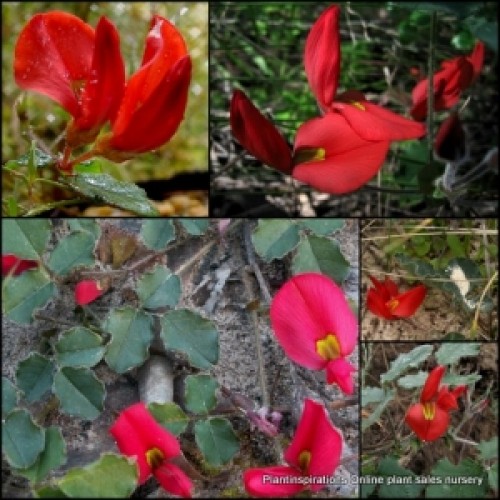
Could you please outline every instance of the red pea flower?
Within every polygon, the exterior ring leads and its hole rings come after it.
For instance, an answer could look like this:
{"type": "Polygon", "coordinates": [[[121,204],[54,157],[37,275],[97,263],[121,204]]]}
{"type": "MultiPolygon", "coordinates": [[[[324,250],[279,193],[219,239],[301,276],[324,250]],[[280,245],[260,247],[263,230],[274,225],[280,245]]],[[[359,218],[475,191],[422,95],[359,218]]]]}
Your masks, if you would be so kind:
{"type": "Polygon", "coordinates": [[[39,266],[39,262],[35,260],[22,259],[12,254],[2,255],[2,277],[12,273],[14,275],[19,275],[30,269],[36,268],[39,266]]]}
{"type": "Polygon", "coordinates": [[[405,421],[409,425],[419,438],[425,441],[433,441],[444,435],[449,425],[449,412],[458,408],[457,399],[460,396],[466,391],[466,386],[458,386],[450,392],[446,386],[439,386],[446,369],[445,366],[436,366],[428,376],[422,390],[419,403],[412,405],[408,410],[405,417],[405,421]]]}
{"type": "Polygon", "coordinates": [[[357,190],[374,177],[384,162],[391,141],[417,138],[425,135],[425,128],[422,124],[405,118],[367,101],[360,91],[348,91],[336,97],[340,68],[340,60],[339,7],[335,5],[325,10],[311,28],[306,41],[304,56],[304,65],[309,84],[324,115],[306,122],[298,129],[292,154],[286,141],[276,127],[259,112],[241,91],[234,91],[230,110],[230,124],[235,137],[250,153],[263,162],[321,191],[334,194],[344,194],[357,190]]]}
{"type": "Polygon", "coordinates": [[[357,341],[358,329],[357,320],[348,303],[341,288],[326,276],[315,273],[305,273],[294,276],[283,285],[273,298],[270,310],[271,324],[278,341],[289,358],[307,368],[315,370],[325,370],[328,384],[336,383],[344,393],[353,394],[354,384],[351,374],[356,369],[344,359],[353,351],[357,341]]]}
{"type": "MultiPolygon", "coordinates": [[[[479,41],[475,46],[472,53],[468,56],[460,56],[452,59],[446,60],[441,63],[441,69],[433,74],[433,78],[434,110],[439,111],[449,109],[455,105],[458,101],[462,92],[473,84],[479,75],[482,69],[484,58],[484,52],[485,48],[484,43],[479,41]]],[[[413,106],[411,110],[412,117],[416,120],[425,120],[427,113],[428,87],[428,79],[424,79],[417,83],[412,92],[412,96],[413,106]]]]}
{"type": "Polygon", "coordinates": [[[120,53],[119,36],[114,25],[106,17],[101,17],[96,30],[74,15],[58,11],[34,15],[20,33],[15,47],[14,72],[16,82],[21,88],[38,92],[54,100],[73,116],[72,122],[68,125],[67,134],[68,145],[75,147],[92,142],[98,134],[102,125],[116,114],[122,96],[125,80],[124,64],[120,53]]]}
{"type": "Polygon", "coordinates": [[[146,45],[140,69],[129,78],[117,114],[111,118],[112,132],[99,138],[96,144],[96,152],[115,161],[122,161],[136,154],[154,149],[166,143],[176,132],[184,116],[191,77],[191,60],[187,52],[186,44],[180,32],[166,19],[157,15],[152,18],[151,28],[146,39],[146,45]]]}
{"type": "Polygon", "coordinates": [[[120,452],[125,455],[136,458],[139,471],[138,483],[143,484],[152,474],[167,492],[184,497],[191,497],[193,485],[190,480],[181,469],[170,461],[181,453],[179,441],[159,424],[155,420],[148,411],[143,402],[130,406],[121,413],[109,431],[116,440],[120,452]]]}
{"type": "Polygon", "coordinates": [[[243,475],[244,486],[248,493],[257,497],[281,497],[294,495],[308,488],[314,492],[319,491],[325,485],[303,480],[318,477],[332,476],[339,463],[342,447],[342,436],[340,432],[332,423],[323,405],[311,399],[306,399],[301,417],[291,444],[284,453],[284,459],[288,465],[284,465],[247,469],[243,475]]]}
{"type": "Polygon", "coordinates": [[[460,159],[464,156],[466,150],[465,145],[466,136],[457,112],[454,112],[441,124],[434,142],[434,149],[437,156],[448,161],[456,161],[460,159]]]}
{"type": "Polygon", "coordinates": [[[397,285],[390,278],[386,277],[384,283],[369,275],[369,277],[375,287],[368,288],[367,299],[367,308],[374,314],[378,316],[389,320],[409,317],[413,315],[424,300],[427,291],[425,285],[419,285],[401,294],[397,285]]]}
{"type": "Polygon", "coordinates": [[[92,280],[85,280],[79,282],[76,286],[74,291],[75,301],[78,305],[85,305],[92,302],[98,298],[103,294],[105,290],[101,286],[99,282],[92,280]]]}

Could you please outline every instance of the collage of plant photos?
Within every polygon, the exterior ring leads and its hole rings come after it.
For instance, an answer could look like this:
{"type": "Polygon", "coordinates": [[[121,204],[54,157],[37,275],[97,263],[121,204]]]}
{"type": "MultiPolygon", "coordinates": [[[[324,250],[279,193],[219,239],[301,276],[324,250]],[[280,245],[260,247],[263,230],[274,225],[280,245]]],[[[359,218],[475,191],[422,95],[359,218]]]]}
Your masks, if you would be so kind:
{"type": "Polygon", "coordinates": [[[2,2],[2,498],[498,498],[498,397],[498,2],[227,2],[2,2]]]}

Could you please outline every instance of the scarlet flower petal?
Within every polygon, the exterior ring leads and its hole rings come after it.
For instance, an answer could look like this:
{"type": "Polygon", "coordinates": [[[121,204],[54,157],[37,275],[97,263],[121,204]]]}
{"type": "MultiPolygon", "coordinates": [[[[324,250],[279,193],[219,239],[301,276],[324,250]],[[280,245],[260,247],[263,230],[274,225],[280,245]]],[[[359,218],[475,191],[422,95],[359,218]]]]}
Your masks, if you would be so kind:
{"type": "Polygon", "coordinates": [[[39,266],[39,262],[35,260],[24,259],[20,258],[15,255],[11,254],[2,255],[2,277],[12,272],[13,275],[19,275],[30,269],[36,268],[39,266]]]}
{"type": "Polygon", "coordinates": [[[244,487],[249,494],[256,497],[273,497],[278,498],[291,496],[302,491],[306,487],[299,481],[302,476],[301,472],[291,467],[285,466],[272,466],[261,468],[251,468],[244,471],[243,476],[244,487]],[[297,478],[296,482],[290,481],[290,484],[280,484],[280,479],[285,477],[290,478],[297,478]],[[273,478],[275,482],[273,485],[273,478]]]}
{"type": "Polygon", "coordinates": [[[75,288],[75,302],[79,305],[85,305],[92,302],[102,295],[105,291],[100,287],[99,283],[93,280],[85,280],[78,283],[75,288]]]}
{"type": "Polygon", "coordinates": [[[310,30],[306,40],[304,56],[304,61],[305,71],[312,91],[321,107],[326,110],[332,103],[335,98],[340,71],[341,55],[340,51],[339,20],[340,9],[336,4],[326,9],[316,21],[310,30]]]}
{"type": "Polygon", "coordinates": [[[20,33],[15,49],[14,66],[15,82],[23,89],[35,91],[49,97],[57,102],[72,115],[76,118],[81,114],[78,98],[72,85],[89,78],[94,50],[95,35],[94,31],[90,26],[74,15],[58,11],[34,15],[20,33]]]}
{"type": "Polygon", "coordinates": [[[476,42],[476,43],[472,53],[467,58],[473,67],[473,81],[477,79],[482,69],[484,61],[484,57],[485,47],[484,43],[480,41],[476,42]]]}
{"type": "Polygon", "coordinates": [[[341,357],[351,353],[357,341],[357,320],[348,303],[342,290],[329,277],[316,273],[303,273],[295,276],[288,280],[275,295],[271,304],[270,313],[271,323],[275,334],[280,344],[290,358],[305,367],[315,369],[323,369],[326,365],[326,361],[318,354],[316,342],[323,339],[329,334],[334,335],[338,341],[341,357]]]}
{"type": "Polygon", "coordinates": [[[405,419],[406,422],[422,441],[433,441],[444,435],[449,425],[449,416],[448,412],[436,406],[433,420],[427,420],[424,416],[423,405],[419,403],[410,407],[406,414],[405,419]]]}
{"type": "Polygon", "coordinates": [[[354,391],[354,382],[352,377],[352,373],[356,369],[343,358],[339,358],[329,362],[326,367],[327,381],[329,384],[336,383],[345,394],[352,394],[354,391]]]}
{"type": "Polygon", "coordinates": [[[151,29],[147,37],[145,50],[141,68],[131,76],[128,82],[117,114],[112,124],[112,136],[100,146],[101,152],[106,153],[104,144],[116,150],[138,153],[159,147],[172,137],[183,118],[186,106],[191,75],[191,61],[187,53],[187,48],[181,33],[168,20],[158,16],[154,16],[151,29]]]}
{"type": "Polygon", "coordinates": [[[120,38],[115,26],[105,17],[101,17],[95,30],[95,47],[90,75],[82,92],[81,102],[82,116],[75,121],[76,127],[84,130],[103,124],[108,120],[114,118],[122,97],[125,84],[125,69],[120,50],[120,38]]]}
{"type": "Polygon", "coordinates": [[[309,161],[294,165],[292,174],[294,178],[326,193],[343,194],[357,190],[374,177],[382,165],[390,145],[389,141],[365,141],[354,131],[343,116],[338,113],[328,112],[323,117],[311,119],[300,126],[297,132],[294,147],[295,159],[301,150],[316,149],[324,150],[324,159],[309,161]]]}
{"type": "Polygon", "coordinates": [[[404,318],[412,316],[421,305],[426,295],[427,290],[424,285],[419,285],[396,297],[395,298],[399,304],[392,310],[392,314],[397,317],[402,317],[404,318]]]}
{"type": "Polygon", "coordinates": [[[446,370],[446,367],[442,365],[438,365],[431,371],[427,378],[422,390],[420,399],[421,403],[429,402],[437,395],[440,383],[444,374],[446,370]]]}
{"type": "Polygon", "coordinates": [[[358,135],[363,139],[367,141],[392,141],[407,140],[422,137],[426,132],[425,126],[421,123],[405,118],[382,107],[371,103],[367,101],[362,101],[354,104],[334,103],[332,108],[343,116],[358,135]]]}
{"type": "Polygon", "coordinates": [[[448,390],[447,387],[441,387],[438,394],[437,398],[436,403],[442,410],[449,411],[454,410],[458,408],[457,400],[453,393],[448,390]]]}
{"type": "Polygon", "coordinates": [[[193,484],[189,478],[180,468],[173,464],[168,462],[163,462],[160,466],[154,469],[153,474],[163,488],[168,492],[181,497],[191,498],[192,496],[193,484]]]}
{"type": "MultiPolygon", "coordinates": [[[[304,475],[320,476],[333,474],[339,463],[342,449],[342,436],[332,423],[323,405],[311,399],[305,399],[303,411],[292,441],[284,454],[285,461],[297,469],[301,469],[300,457],[303,451],[310,452],[310,459],[307,470],[303,470],[304,475]]],[[[321,489],[322,485],[310,486],[313,491],[321,489]]]]}
{"type": "Polygon", "coordinates": [[[291,151],[289,146],[284,138],[279,131],[268,119],[264,117],[243,92],[239,90],[235,90],[231,101],[230,110],[230,122],[232,133],[241,145],[250,153],[262,162],[287,174],[291,173],[291,151]]]}
{"type": "Polygon", "coordinates": [[[396,296],[398,293],[397,287],[387,276],[384,282],[379,281],[378,279],[370,275],[369,274],[369,278],[374,286],[377,293],[381,298],[385,302],[389,301],[394,294],[394,288],[392,285],[396,286],[396,296]]]}
{"type": "Polygon", "coordinates": [[[369,288],[367,294],[367,300],[366,304],[368,309],[375,315],[389,320],[394,318],[386,303],[387,302],[383,297],[377,290],[373,288],[369,288]]]}
{"type": "Polygon", "coordinates": [[[456,398],[460,397],[463,394],[467,391],[467,386],[463,385],[462,385],[455,387],[451,392],[454,396],[456,398]]]}

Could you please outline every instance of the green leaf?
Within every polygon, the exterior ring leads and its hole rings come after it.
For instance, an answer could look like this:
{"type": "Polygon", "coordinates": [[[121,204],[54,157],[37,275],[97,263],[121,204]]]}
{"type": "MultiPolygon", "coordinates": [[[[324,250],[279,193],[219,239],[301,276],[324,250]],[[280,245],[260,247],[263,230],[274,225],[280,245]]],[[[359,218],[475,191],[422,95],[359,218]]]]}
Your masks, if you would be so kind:
{"type": "Polygon", "coordinates": [[[441,482],[441,484],[431,485],[426,488],[426,498],[480,498],[484,497],[486,493],[487,479],[485,471],[481,465],[469,459],[465,459],[457,465],[452,464],[448,459],[440,459],[434,466],[431,471],[431,475],[436,476],[441,482]],[[471,484],[467,481],[476,481],[476,484],[471,484]]]}
{"type": "Polygon", "coordinates": [[[102,163],[98,160],[91,160],[87,161],[77,164],[74,168],[74,172],[77,174],[82,174],[86,173],[91,174],[101,174],[103,169],[102,168],[102,163]]]}
{"type": "Polygon", "coordinates": [[[498,436],[496,436],[487,441],[482,441],[478,444],[477,448],[479,451],[481,460],[485,460],[498,459],[498,436]]]}
{"type": "Polygon", "coordinates": [[[18,392],[16,388],[8,378],[2,376],[2,419],[15,408],[18,402],[18,392]]]}
{"type": "Polygon", "coordinates": [[[53,389],[61,404],[61,410],[68,414],[80,417],[87,420],[92,420],[98,417],[103,408],[105,392],[104,384],[98,380],[93,372],[85,368],[80,368],[64,367],[57,372],[54,378],[54,387],[53,389]]]}
{"type": "Polygon", "coordinates": [[[61,366],[86,367],[90,368],[98,363],[104,355],[105,349],[102,345],[102,340],[100,336],[85,327],[75,327],[63,332],[61,337],[54,346],[56,354],[57,363],[61,366]]]}
{"type": "Polygon", "coordinates": [[[482,376],[476,373],[472,373],[465,375],[461,375],[457,374],[447,373],[443,378],[442,383],[446,385],[454,386],[461,385],[470,385],[474,384],[480,380],[481,380],[482,376]]]}
{"type": "Polygon", "coordinates": [[[113,336],[107,347],[107,352],[105,358],[107,364],[117,373],[124,373],[136,366],[140,365],[147,359],[149,347],[153,338],[153,324],[151,316],[139,310],[129,307],[111,310],[103,326],[103,328],[113,336]]]}
{"type": "Polygon", "coordinates": [[[466,17],[476,10],[478,6],[476,2],[405,2],[398,2],[396,6],[407,9],[427,11],[429,12],[440,11],[449,13],[461,17],[466,17]]]}
{"type": "Polygon", "coordinates": [[[162,219],[160,220],[148,220],[143,223],[140,234],[146,246],[155,250],[164,250],[168,244],[175,238],[175,228],[171,219],[162,219]]]}
{"type": "Polygon", "coordinates": [[[186,377],[185,386],[185,405],[187,410],[196,414],[207,414],[217,405],[216,391],[219,385],[217,380],[207,375],[190,375],[186,377]]]}
{"type": "Polygon", "coordinates": [[[418,373],[414,374],[410,374],[402,377],[398,379],[397,383],[401,388],[408,389],[415,389],[413,388],[423,387],[427,378],[429,374],[423,371],[419,371],[418,373]]]}
{"type": "Polygon", "coordinates": [[[31,323],[33,319],[32,314],[38,308],[45,306],[55,293],[56,289],[55,285],[43,271],[38,270],[23,273],[16,277],[12,277],[4,284],[2,305],[4,314],[14,321],[20,323],[31,323]]]}
{"type": "Polygon", "coordinates": [[[239,443],[237,438],[230,423],[227,419],[218,417],[200,421],[195,424],[194,433],[195,431],[195,440],[202,453],[210,466],[220,466],[229,462],[239,449],[239,443]]]}
{"type": "Polygon", "coordinates": [[[197,236],[204,234],[208,227],[210,223],[210,221],[206,219],[200,219],[179,219],[179,221],[187,232],[192,235],[197,236]]]}
{"type": "Polygon", "coordinates": [[[384,398],[386,393],[382,388],[376,387],[369,387],[367,386],[362,388],[361,396],[361,400],[362,406],[371,405],[369,404],[377,403],[381,402],[384,398]]]}
{"type": "Polygon", "coordinates": [[[88,266],[92,265],[96,262],[93,254],[96,241],[95,236],[87,232],[73,232],[60,240],[55,247],[51,254],[47,264],[49,268],[57,274],[62,275],[66,274],[75,267],[88,266]]]}
{"type": "Polygon", "coordinates": [[[78,174],[66,179],[66,183],[77,192],[98,202],[102,202],[114,206],[130,211],[137,215],[148,217],[153,217],[159,215],[156,209],[148,199],[144,190],[132,183],[119,181],[107,174],[78,174]]]}
{"type": "Polygon", "coordinates": [[[27,220],[19,219],[2,219],[2,254],[12,254],[25,259],[39,260],[44,251],[50,235],[52,224],[48,219],[27,220]]]}
{"type": "Polygon", "coordinates": [[[101,233],[100,225],[93,219],[68,219],[69,227],[71,231],[76,232],[80,231],[83,232],[87,232],[93,235],[95,240],[97,240],[101,233]]]}
{"type": "Polygon", "coordinates": [[[367,418],[362,418],[362,433],[371,426],[371,425],[377,421],[387,405],[392,401],[397,391],[390,389],[392,390],[386,390],[384,399],[380,401],[380,402],[373,410],[367,418]]]}
{"type": "Polygon", "coordinates": [[[182,309],[169,312],[161,318],[161,330],[160,334],[166,349],[173,349],[184,353],[192,366],[201,369],[209,369],[218,362],[219,348],[218,332],[212,322],[189,310],[182,309]]]}
{"type": "Polygon", "coordinates": [[[45,167],[54,165],[56,159],[50,155],[46,153],[42,150],[34,147],[31,151],[23,155],[15,161],[18,165],[23,166],[28,166],[30,159],[34,160],[34,165],[39,168],[43,168],[45,167]]]}
{"type": "Polygon", "coordinates": [[[476,356],[479,354],[480,347],[480,343],[467,343],[443,343],[437,351],[436,356],[437,363],[441,365],[451,365],[457,362],[461,357],[476,356]]]}
{"type": "Polygon", "coordinates": [[[137,285],[137,293],[142,307],[150,309],[155,309],[168,306],[173,307],[178,303],[181,295],[181,283],[179,277],[171,272],[167,267],[158,265],[152,270],[142,275],[137,285]]]}
{"type": "Polygon", "coordinates": [[[297,221],[300,226],[308,229],[312,231],[317,235],[321,236],[325,236],[330,235],[335,232],[339,231],[343,228],[345,223],[344,219],[299,219],[297,221]]]}
{"type": "Polygon", "coordinates": [[[391,364],[389,370],[385,373],[381,375],[380,379],[382,383],[391,382],[410,368],[415,368],[422,363],[431,355],[433,348],[431,345],[422,345],[415,348],[409,352],[400,354],[391,364]]]}
{"type": "Polygon", "coordinates": [[[68,497],[77,498],[129,498],[137,486],[138,474],[138,470],[134,459],[108,453],[102,455],[99,460],[85,467],[72,469],[62,478],[58,482],[58,486],[68,497]]]}
{"type": "Polygon", "coordinates": [[[58,487],[50,485],[46,486],[43,486],[39,488],[36,488],[33,490],[35,498],[46,498],[50,499],[57,498],[68,498],[58,487]]]}
{"type": "Polygon", "coordinates": [[[52,361],[37,353],[31,353],[28,357],[19,363],[16,372],[16,378],[17,386],[23,391],[27,401],[30,402],[38,401],[51,387],[53,381],[54,365],[52,361]]]}
{"type": "Polygon", "coordinates": [[[382,498],[418,498],[424,486],[415,481],[416,475],[411,471],[400,466],[396,458],[392,457],[385,457],[380,461],[377,472],[378,476],[384,477],[385,481],[379,488],[379,496],[382,498]]]}
{"type": "Polygon", "coordinates": [[[44,448],[45,442],[45,438],[44,431],[34,423],[29,413],[25,410],[13,410],[7,417],[3,423],[2,430],[2,451],[7,461],[12,467],[24,469],[33,465],[44,448]]]}
{"type": "Polygon", "coordinates": [[[491,489],[497,494],[498,490],[498,461],[491,466],[487,472],[488,472],[488,483],[491,489]]]}
{"type": "Polygon", "coordinates": [[[349,272],[350,265],[343,255],[337,241],[333,241],[323,237],[313,236],[308,236],[301,241],[298,247],[292,263],[292,270],[293,274],[297,274],[307,272],[316,272],[325,274],[334,280],[337,284],[342,284],[349,272]]]}
{"type": "Polygon", "coordinates": [[[295,248],[299,241],[299,235],[297,223],[284,219],[260,219],[256,228],[254,229],[251,237],[256,251],[265,261],[269,262],[275,259],[281,258],[295,248]]]}
{"type": "Polygon", "coordinates": [[[16,469],[15,472],[31,481],[33,483],[39,483],[46,477],[51,470],[63,465],[66,461],[66,446],[60,429],[52,426],[45,430],[45,447],[33,465],[26,469],[16,469]]]}
{"type": "Polygon", "coordinates": [[[147,406],[149,410],[156,421],[176,436],[179,436],[186,428],[189,422],[189,419],[181,408],[175,403],[152,403],[147,406]]]}

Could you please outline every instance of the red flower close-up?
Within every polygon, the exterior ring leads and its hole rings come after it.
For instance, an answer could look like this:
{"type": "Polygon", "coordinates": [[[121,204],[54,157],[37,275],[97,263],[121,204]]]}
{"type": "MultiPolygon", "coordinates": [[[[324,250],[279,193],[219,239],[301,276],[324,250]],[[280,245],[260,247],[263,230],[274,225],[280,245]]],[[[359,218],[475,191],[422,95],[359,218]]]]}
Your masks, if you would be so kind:
{"type": "Polygon", "coordinates": [[[293,277],[285,283],[275,295],[272,301],[270,311],[271,325],[278,341],[289,358],[300,365],[313,370],[325,370],[328,384],[336,383],[345,394],[353,394],[354,384],[352,373],[356,369],[345,359],[356,347],[358,335],[358,322],[349,305],[342,289],[327,276],[316,273],[304,273],[293,277]]]}
{"type": "Polygon", "coordinates": [[[85,305],[91,303],[102,295],[104,291],[99,282],[92,280],[83,280],[78,283],[75,287],[74,295],[75,301],[78,305],[85,305]]]}
{"type": "Polygon", "coordinates": [[[446,370],[446,366],[438,366],[430,372],[422,389],[419,403],[412,405],[408,410],[405,416],[405,421],[422,441],[433,441],[443,436],[446,432],[450,422],[449,411],[458,409],[457,398],[466,392],[466,386],[461,385],[456,387],[451,391],[445,386],[440,385],[446,370]]]}
{"type": "Polygon", "coordinates": [[[35,260],[24,259],[20,258],[13,254],[2,255],[2,276],[7,276],[5,275],[11,274],[16,276],[21,274],[30,269],[38,268],[39,262],[35,260]]]}
{"type": "Polygon", "coordinates": [[[182,497],[191,497],[193,486],[187,475],[175,464],[171,460],[180,455],[181,451],[178,440],[157,422],[148,411],[145,405],[141,402],[128,407],[122,411],[110,430],[121,453],[127,456],[136,458],[139,471],[138,484],[143,484],[152,474],[167,492],[182,497]]]}
{"type": "Polygon", "coordinates": [[[366,303],[368,309],[374,314],[382,318],[390,320],[403,318],[407,318],[413,316],[422,303],[426,296],[427,290],[424,285],[419,285],[401,293],[396,283],[388,277],[382,282],[372,276],[368,276],[374,285],[368,289],[366,303]]]}
{"type": "MultiPolygon", "coordinates": [[[[463,91],[470,87],[478,77],[483,67],[485,47],[483,42],[478,41],[475,46],[472,52],[469,56],[461,56],[441,62],[441,69],[434,73],[433,78],[433,107],[435,111],[440,111],[452,108],[458,102],[463,91]]],[[[428,99],[428,79],[426,78],[417,83],[412,92],[412,96],[413,106],[411,110],[412,117],[416,120],[423,120],[427,117],[428,99]]]]}
{"type": "Polygon", "coordinates": [[[312,482],[308,484],[304,479],[318,478],[331,476],[338,466],[342,450],[343,439],[341,433],[332,423],[323,405],[311,399],[305,399],[303,411],[292,441],[284,453],[284,458],[287,465],[281,465],[247,469],[243,475],[243,480],[246,491],[251,495],[257,497],[284,497],[291,496],[308,489],[313,492],[321,490],[325,485],[320,483],[312,482]],[[286,477],[286,481],[279,480],[286,477]]]}
{"type": "Polygon", "coordinates": [[[396,114],[366,100],[364,94],[358,91],[348,91],[337,96],[341,60],[339,22],[340,7],[333,5],[325,10],[313,25],[307,37],[304,54],[304,67],[309,84],[323,115],[307,121],[297,130],[291,162],[288,144],[279,131],[268,119],[263,116],[241,91],[235,91],[231,102],[230,121],[234,137],[252,154],[264,163],[285,173],[290,173],[295,179],[308,184],[321,191],[334,194],[343,194],[355,191],[372,179],[384,162],[391,141],[407,140],[422,137],[425,133],[425,127],[419,123],[396,114]]]}

